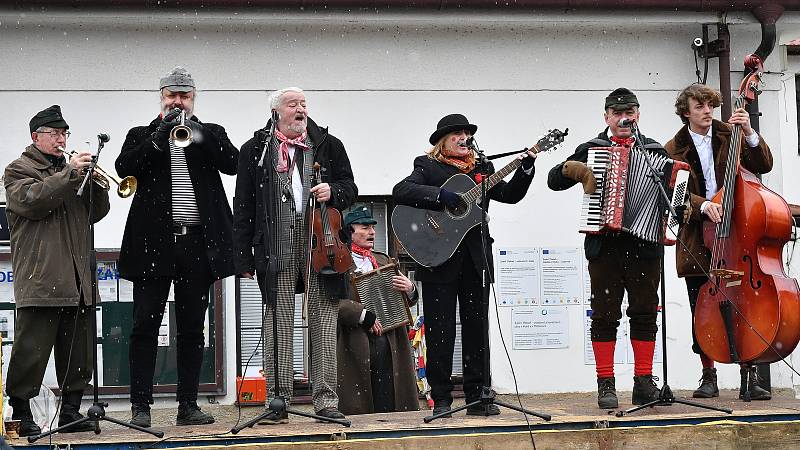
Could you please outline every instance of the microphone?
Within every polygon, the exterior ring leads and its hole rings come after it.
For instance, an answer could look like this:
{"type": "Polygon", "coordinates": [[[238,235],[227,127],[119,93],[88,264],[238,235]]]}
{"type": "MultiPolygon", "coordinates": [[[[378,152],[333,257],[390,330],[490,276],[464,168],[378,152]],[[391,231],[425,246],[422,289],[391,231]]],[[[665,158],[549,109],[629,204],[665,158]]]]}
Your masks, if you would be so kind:
{"type": "Polygon", "coordinates": [[[625,128],[630,128],[636,124],[636,120],[628,118],[624,118],[618,121],[618,127],[625,128]]]}
{"type": "Polygon", "coordinates": [[[470,149],[475,150],[476,150],[476,146],[475,142],[474,137],[470,136],[465,142],[465,146],[470,149]]]}
{"type": "Polygon", "coordinates": [[[105,143],[109,142],[110,140],[110,135],[105,133],[101,133],[97,135],[97,136],[100,142],[105,143]]]}

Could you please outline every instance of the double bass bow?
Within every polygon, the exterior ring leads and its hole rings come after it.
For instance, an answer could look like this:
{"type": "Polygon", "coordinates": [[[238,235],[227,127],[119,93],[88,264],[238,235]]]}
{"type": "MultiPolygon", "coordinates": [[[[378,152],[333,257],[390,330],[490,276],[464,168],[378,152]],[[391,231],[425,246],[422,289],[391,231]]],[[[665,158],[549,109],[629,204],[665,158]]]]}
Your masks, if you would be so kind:
{"type": "MultiPolygon", "coordinates": [[[[309,244],[310,250],[309,265],[314,271],[323,275],[333,275],[347,272],[353,264],[349,246],[342,242],[340,235],[342,224],[342,216],[339,210],[327,206],[325,202],[319,202],[319,208],[315,207],[316,200],[312,194],[311,205],[309,212],[309,244]]],[[[313,170],[314,174],[312,186],[322,182],[320,164],[315,161],[313,170]]]]}
{"type": "MultiPolygon", "coordinates": [[[[704,244],[711,252],[711,264],[708,282],[703,285],[699,293],[695,311],[694,330],[701,349],[711,359],[724,363],[756,364],[780,361],[794,350],[800,339],[800,291],[796,280],[786,275],[781,258],[783,246],[790,240],[792,219],[788,205],[782,197],[764,186],[756,176],[740,165],[742,138],[742,126],[733,125],[723,187],[711,201],[722,205],[722,220],[716,224],[708,221],[704,223],[704,244]]],[[[741,83],[735,102],[734,111],[755,99],[763,70],[763,63],[758,55],[749,55],[744,62],[750,72],[741,83]]]]}

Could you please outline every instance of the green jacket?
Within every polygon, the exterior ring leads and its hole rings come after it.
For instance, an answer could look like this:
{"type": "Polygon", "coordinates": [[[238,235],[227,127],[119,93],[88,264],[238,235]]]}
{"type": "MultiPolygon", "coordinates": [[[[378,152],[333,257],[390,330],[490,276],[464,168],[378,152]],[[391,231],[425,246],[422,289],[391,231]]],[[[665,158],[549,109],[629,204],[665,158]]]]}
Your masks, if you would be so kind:
{"type": "MultiPolygon", "coordinates": [[[[30,144],[20,156],[6,167],[4,177],[7,201],[7,214],[11,235],[10,239],[14,277],[14,294],[17,307],[44,306],[61,307],[78,305],[81,298],[81,291],[88,294],[83,296],[85,304],[91,304],[91,293],[92,275],[88,267],[88,190],[81,199],[76,194],[83,178],[68,165],[58,172],[39,149],[30,144]],[[80,280],[80,288],[75,278],[80,280]]],[[[110,208],[107,192],[92,182],[94,205],[93,222],[97,222],[107,214],[110,208]]]]}

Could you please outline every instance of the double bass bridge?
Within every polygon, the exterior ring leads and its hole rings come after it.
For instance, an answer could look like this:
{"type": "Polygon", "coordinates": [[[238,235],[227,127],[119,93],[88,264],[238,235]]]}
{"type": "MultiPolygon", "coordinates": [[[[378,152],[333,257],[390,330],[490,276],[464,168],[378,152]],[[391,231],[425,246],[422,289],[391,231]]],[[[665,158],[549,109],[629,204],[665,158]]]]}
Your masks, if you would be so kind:
{"type": "Polygon", "coordinates": [[[725,287],[731,287],[741,285],[742,281],[740,280],[744,277],[745,273],[744,271],[739,271],[728,269],[711,269],[711,275],[712,275],[720,280],[726,280],[725,287]]]}

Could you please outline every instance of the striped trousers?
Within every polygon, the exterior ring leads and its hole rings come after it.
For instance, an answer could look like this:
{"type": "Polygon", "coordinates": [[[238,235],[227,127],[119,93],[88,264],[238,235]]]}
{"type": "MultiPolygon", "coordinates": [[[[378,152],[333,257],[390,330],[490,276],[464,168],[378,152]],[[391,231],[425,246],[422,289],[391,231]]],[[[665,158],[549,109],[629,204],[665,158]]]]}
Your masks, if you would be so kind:
{"type": "MultiPolygon", "coordinates": [[[[336,330],[338,314],[338,298],[331,298],[317,274],[312,271],[307,287],[307,310],[308,332],[311,343],[311,368],[312,398],[315,412],[330,407],[338,408],[338,397],[336,393],[337,375],[336,348],[336,330]]],[[[289,402],[293,393],[293,335],[295,304],[295,288],[299,280],[304,280],[306,275],[307,245],[307,230],[301,218],[295,220],[291,255],[285,269],[278,271],[277,284],[278,375],[280,384],[280,395],[289,402]]],[[[264,359],[263,363],[268,387],[268,402],[276,396],[274,372],[272,306],[268,304],[264,309],[263,324],[264,359]]],[[[265,288],[263,275],[258,280],[263,293],[265,288]]]]}

